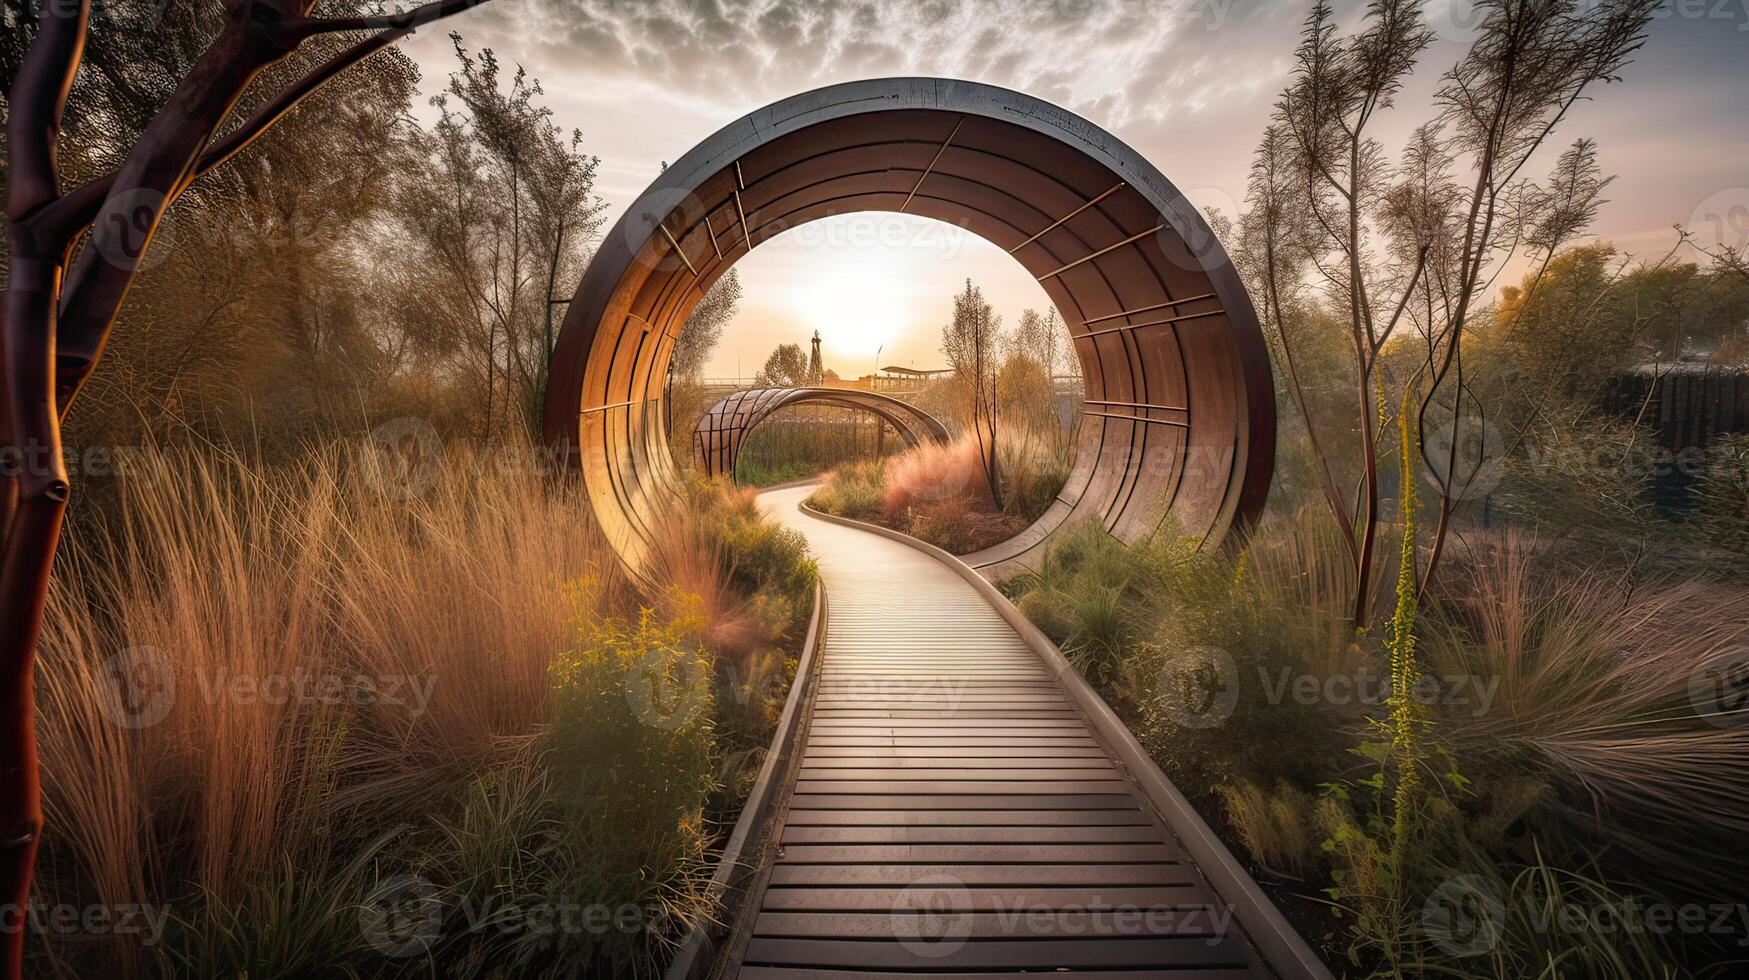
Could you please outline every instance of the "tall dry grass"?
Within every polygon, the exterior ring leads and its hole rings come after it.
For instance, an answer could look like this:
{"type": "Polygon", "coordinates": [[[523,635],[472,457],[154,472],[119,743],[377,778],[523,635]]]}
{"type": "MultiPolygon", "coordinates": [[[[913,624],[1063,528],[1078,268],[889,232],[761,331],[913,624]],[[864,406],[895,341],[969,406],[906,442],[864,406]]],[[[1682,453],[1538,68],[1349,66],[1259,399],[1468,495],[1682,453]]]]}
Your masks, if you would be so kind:
{"type": "Polygon", "coordinates": [[[1023,530],[1029,520],[997,508],[988,485],[977,440],[968,434],[946,444],[924,443],[881,461],[850,464],[833,471],[821,488],[810,499],[811,504],[830,513],[873,522],[907,533],[959,555],[993,545],[1023,530]]]}
{"type": "Polygon", "coordinates": [[[884,476],[884,507],[890,517],[919,512],[926,513],[948,501],[963,502],[968,508],[994,512],[995,508],[986,477],[979,443],[972,434],[964,434],[948,443],[923,443],[887,461],[884,476]]]}
{"type": "MultiPolygon", "coordinates": [[[[523,759],[548,717],[549,660],[566,645],[577,609],[566,599],[565,583],[593,577],[607,583],[591,593],[607,604],[624,598],[583,501],[572,491],[543,489],[537,472],[451,452],[418,487],[386,484],[373,459],[339,448],[315,451],[298,466],[259,467],[233,455],[204,452],[142,458],[119,483],[119,517],[106,526],[86,525],[71,535],[57,569],[39,671],[47,845],[41,889],[56,899],[116,905],[200,899],[220,906],[236,903],[291,864],[314,875],[345,847],[353,817],[378,827],[382,810],[414,816],[458,778],[523,759]]],[[[116,956],[129,961],[139,953],[119,943],[116,956]]]]}
{"type": "Polygon", "coordinates": [[[1476,536],[1446,574],[1440,612],[1424,644],[1430,668],[1499,682],[1487,711],[1449,711],[1437,728],[1463,760],[1485,772],[1540,780],[1554,791],[1552,809],[1567,831],[1566,844],[1607,852],[1603,866],[1679,895],[1742,900],[1749,861],[1740,848],[1721,846],[1749,835],[1749,717],[1708,695],[1708,685],[1741,669],[1749,658],[1749,588],[1697,580],[1636,582],[1626,572],[1560,566],[1524,533],[1476,536]]]}

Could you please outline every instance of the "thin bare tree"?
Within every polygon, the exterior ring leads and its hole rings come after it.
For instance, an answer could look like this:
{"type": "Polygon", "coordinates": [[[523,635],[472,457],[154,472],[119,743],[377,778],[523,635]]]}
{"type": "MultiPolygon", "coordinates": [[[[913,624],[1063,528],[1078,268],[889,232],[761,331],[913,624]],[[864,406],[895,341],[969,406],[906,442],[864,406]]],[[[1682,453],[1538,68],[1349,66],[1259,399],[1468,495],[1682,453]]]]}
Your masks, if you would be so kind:
{"type": "MultiPolygon", "coordinates": [[[[430,21],[470,8],[484,0],[440,0],[399,13],[314,17],[314,0],[225,0],[223,23],[191,70],[156,110],[115,171],[65,191],[57,158],[60,128],[89,31],[90,0],[47,0],[38,7],[36,33],[9,90],[7,230],[10,266],[0,337],[0,375],[5,387],[0,429],[6,465],[0,483],[0,757],[0,904],[27,908],[32,870],[43,827],[35,730],[33,674],[49,579],[72,486],[61,443],[61,421],[101,356],[119,310],[165,211],[201,176],[247,147],[327,81],[430,21]],[[340,32],[358,33],[359,39],[278,92],[257,110],[219,135],[254,79],[313,39],[340,32]]],[[[20,976],[25,929],[0,934],[0,978],[20,976]]]]}
{"type": "Polygon", "coordinates": [[[999,418],[996,387],[1003,341],[1001,320],[978,287],[968,277],[964,290],[954,297],[953,318],[943,331],[942,350],[970,402],[970,417],[981,455],[988,487],[997,509],[1002,509],[1004,497],[1000,479],[998,448],[999,418]]]}
{"type": "Polygon", "coordinates": [[[1306,421],[1322,493],[1348,543],[1357,574],[1352,619],[1364,629],[1371,613],[1380,495],[1381,354],[1405,324],[1414,324],[1425,352],[1414,383],[1422,452],[1438,488],[1437,521],[1420,587],[1425,590],[1439,563],[1453,508],[1477,473],[1462,471],[1458,438],[1428,438],[1429,430],[1459,426],[1468,412],[1461,351],[1466,328],[1504,267],[1526,254],[1541,267],[1589,226],[1606,186],[1590,141],[1575,142],[1541,184],[1524,171],[1570,110],[1596,83],[1611,82],[1642,43],[1656,0],[1481,0],[1477,36],[1437,88],[1435,118],[1414,131],[1395,164],[1372,133],[1433,39],[1416,0],[1373,0],[1358,31],[1340,32],[1329,4],[1320,0],[1307,18],[1290,83],[1254,160],[1246,225],[1263,243],[1246,249],[1262,286],[1262,308],[1282,349],[1290,394],[1306,421]],[[1320,431],[1330,420],[1314,419],[1296,363],[1292,313],[1307,282],[1317,285],[1346,321],[1354,370],[1349,380],[1360,453],[1356,485],[1346,491],[1320,431]]]}

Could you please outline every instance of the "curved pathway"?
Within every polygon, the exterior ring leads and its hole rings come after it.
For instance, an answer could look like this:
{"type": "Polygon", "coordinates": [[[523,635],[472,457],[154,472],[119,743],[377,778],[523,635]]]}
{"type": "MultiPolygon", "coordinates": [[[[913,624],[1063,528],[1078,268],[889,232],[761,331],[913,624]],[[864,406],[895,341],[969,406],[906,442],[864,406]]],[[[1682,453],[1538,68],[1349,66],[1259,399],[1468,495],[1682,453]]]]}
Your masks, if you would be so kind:
{"type": "Polygon", "coordinates": [[[1073,971],[1076,977],[1223,980],[1274,975],[1138,787],[1037,655],[982,594],[949,566],[924,552],[876,534],[813,518],[796,508],[813,486],[767,491],[760,500],[772,517],[804,534],[817,557],[830,602],[818,689],[801,747],[800,767],[779,825],[780,845],[751,907],[758,909],[736,950],[739,976],[751,980],[838,980],[891,973],[1011,976],[1034,971],[1073,971]]]}

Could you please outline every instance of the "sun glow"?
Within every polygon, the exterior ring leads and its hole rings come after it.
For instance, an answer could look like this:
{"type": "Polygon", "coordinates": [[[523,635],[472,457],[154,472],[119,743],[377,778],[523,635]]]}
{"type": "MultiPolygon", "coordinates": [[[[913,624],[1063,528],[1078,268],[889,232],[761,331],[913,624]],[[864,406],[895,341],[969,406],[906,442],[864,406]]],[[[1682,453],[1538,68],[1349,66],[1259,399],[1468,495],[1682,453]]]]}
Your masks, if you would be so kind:
{"type": "Polygon", "coordinates": [[[927,369],[941,367],[940,330],[951,317],[952,299],[970,276],[1011,324],[1023,307],[1046,308],[1050,301],[1030,275],[1003,250],[957,226],[917,216],[878,212],[835,216],[796,227],[765,242],[738,264],[745,296],[712,360],[714,376],[751,376],[777,344],[794,343],[805,348],[815,330],[821,335],[824,366],[849,380],[890,364],[927,369]]]}
{"type": "Polygon", "coordinates": [[[778,300],[790,308],[796,321],[816,323],[825,350],[860,361],[870,358],[893,342],[907,317],[898,305],[900,298],[895,291],[891,271],[878,267],[892,264],[870,255],[870,262],[834,263],[808,269],[801,283],[778,300]]]}

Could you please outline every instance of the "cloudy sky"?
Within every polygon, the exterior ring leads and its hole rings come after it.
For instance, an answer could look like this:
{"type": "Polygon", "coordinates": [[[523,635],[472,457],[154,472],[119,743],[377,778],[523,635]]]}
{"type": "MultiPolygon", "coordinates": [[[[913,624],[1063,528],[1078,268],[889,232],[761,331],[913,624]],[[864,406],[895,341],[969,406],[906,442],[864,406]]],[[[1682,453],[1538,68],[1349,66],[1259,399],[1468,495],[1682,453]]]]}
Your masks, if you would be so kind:
{"type": "MultiPolygon", "coordinates": [[[[1024,91],[1085,115],[1144,154],[1195,203],[1232,212],[1242,198],[1251,152],[1289,69],[1289,59],[1310,0],[494,0],[403,42],[423,70],[426,94],[439,92],[455,64],[447,31],[458,31],[469,48],[488,47],[541,80],[558,123],[578,130],[601,161],[599,191],[617,215],[669,162],[732,119],[785,96],[840,81],[900,74],[970,78],[1024,91]]],[[[880,363],[934,366],[952,291],[968,276],[976,279],[1011,324],[1023,307],[1045,305],[1044,293],[1000,249],[925,220],[864,217],[798,230],[761,248],[738,265],[748,294],[707,372],[717,377],[752,373],[775,344],[823,332],[827,364],[851,376],[880,363]]],[[[1732,215],[1739,235],[1749,230],[1749,0],[1664,0],[1649,41],[1623,79],[1574,111],[1556,139],[1596,138],[1605,168],[1619,175],[1595,232],[1634,254],[1662,254],[1678,221],[1703,230],[1732,215]]],[[[1381,136],[1392,141],[1425,119],[1436,78],[1457,56],[1471,23],[1468,0],[1429,0],[1428,13],[1443,39],[1429,50],[1381,136]]],[[[1345,0],[1337,9],[1358,17],[1360,0],[1345,0]]]]}

